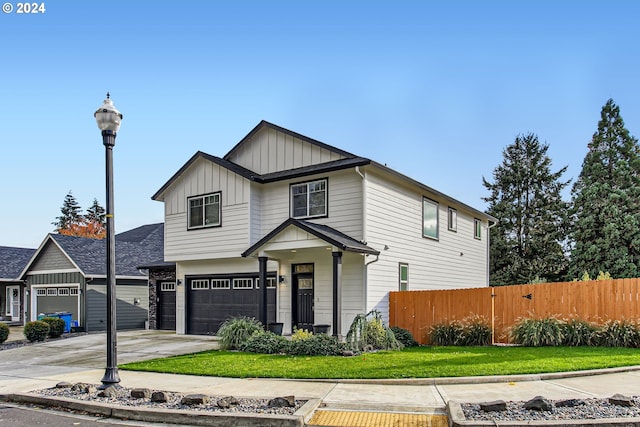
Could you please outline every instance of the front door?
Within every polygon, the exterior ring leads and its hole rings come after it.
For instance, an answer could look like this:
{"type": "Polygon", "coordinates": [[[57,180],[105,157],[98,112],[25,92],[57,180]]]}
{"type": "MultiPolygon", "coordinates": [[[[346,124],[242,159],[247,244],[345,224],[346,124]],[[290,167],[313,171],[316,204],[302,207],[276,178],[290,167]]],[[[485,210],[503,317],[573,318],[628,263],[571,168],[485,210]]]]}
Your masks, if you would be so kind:
{"type": "Polygon", "coordinates": [[[7,286],[6,291],[6,316],[11,318],[12,321],[20,321],[20,286],[7,286]]]}
{"type": "Polygon", "coordinates": [[[291,266],[293,267],[293,313],[294,326],[299,329],[305,329],[310,331],[313,329],[314,317],[314,291],[313,264],[299,264],[291,266]]]}

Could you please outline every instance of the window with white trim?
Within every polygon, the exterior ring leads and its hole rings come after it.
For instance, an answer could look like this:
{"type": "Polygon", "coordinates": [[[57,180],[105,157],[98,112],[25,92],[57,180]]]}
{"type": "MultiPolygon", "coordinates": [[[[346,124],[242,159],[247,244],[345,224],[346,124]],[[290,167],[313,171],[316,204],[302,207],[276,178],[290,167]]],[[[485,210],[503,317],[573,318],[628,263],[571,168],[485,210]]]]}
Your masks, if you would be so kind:
{"type": "Polygon", "coordinates": [[[320,180],[290,185],[290,193],[291,217],[296,218],[319,217],[327,215],[327,179],[320,180]]]}
{"type": "Polygon", "coordinates": [[[449,207],[448,210],[448,230],[453,231],[457,231],[457,213],[456,209],[449,207]]]}
{"type": "MultiPolygon", "coordinates": [[[[267,288],[276,288],[276,278],[274,277],[267,277],[267,288]]],[[[257,278],[255,281],[256,285],[256,289],[259,289],[260,285],[260,278],[257,278]]]]}
{"type": "Polygon", "coordinates": [[[409,285],[408,274],[409,265],[406,263],[399,263],[399,290],[401,291],[405,291],[409,289],[409,285]]]}
{"type": "Polygon", "coordinates": [[[175,282],[161,282],[160,286],[160,290],[163,292],[175,291],[175,282]]]}
{"type": "Polygon", "coordinates": [[[195,279],[191,281],[191,290],[204,290],[209,289],[209,280],[207,279],[195,279]]]}
{"type": "Polygon", "coordinates": [[[230,280],[228,279],[212,279],[211,282],[211,288],[214,289],[230,289],[230,280]]]}
{"type": "Polygon", "coordinates": [[[249,278],[234,278],[233,281],[233,289],[252,289],[253,287],[253,279],[249,278]]]}
{"type": "Polygon", "coordinates": [[[56,296],[58,295],[57,290],[57,288],[47,288],[46,295],[49,296],[56,296]]]}
{"type": "Polygon", "coordinates": [[[47,291],[46,288],[37,288],[36,291],[36,296],[45,296],[47,295],[47,291]]]}
{"type": "Polygon", "coordinates": [[[221,222],[221,192],[200,196],[188,198],[188,229],[195,229],[200,228],[220,226],[221,222]]]}
{"type": "Polygon", "coordinates": [[[70,291],[69,288],[58,288],[58,296],[68,296],[70,295],[70,291]]]}
{"type": "Polygon", "coordinates": [[[438,215],[438,203],[432,200],[423,197],[423,237],[438,239],[439,220],[438,215]]]}
{"type": "Polygon", "coordinates": [[[77,296],[79,293],[79,289],[74,287],[75,288],[70,288],[70,295],[73,296],[77,296]]]}
{"type": "Polygon", "coordinates": [[[482,223],[480,219],[475,218],[474,221],[474,238],[480,240],[481,240],[481,237],[482,223]]]}

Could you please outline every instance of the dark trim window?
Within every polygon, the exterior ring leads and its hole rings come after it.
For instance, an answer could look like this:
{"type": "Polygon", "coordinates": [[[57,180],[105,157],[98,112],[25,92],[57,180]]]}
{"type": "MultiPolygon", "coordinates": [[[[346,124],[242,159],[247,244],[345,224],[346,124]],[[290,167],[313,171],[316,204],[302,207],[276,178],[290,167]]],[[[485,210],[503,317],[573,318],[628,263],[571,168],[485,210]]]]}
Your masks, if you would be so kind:
{"type": "Polygon", "coordinates": [[[480,240],[481,240],[481,237],[482,223],[480,219],[475,218],[474,221],[474,238],[480,240]]]}
{"type": "Polygon", "coordinates": [[[291,217],[296,218],[306,218],[327,216],[328,211],[327,206],[327,179],[318,180],[290,185],[290,195],[291,217]]]}
{"type": "Polygon", "coordinates": [[[437,240],[439,236],[439,228],[438,207],[438,203],[432,200],[423,197],[423,237],[431,238],[437,240]]]}
{"type": "Polygon", "coordinates": [[[453,231],[457,231],[457,213],[456,209],[449,207],[448,210],[448,230],[453,231]]]}
{"type": "Polygon", "coordinates": [[[193,197],[188,198],[188,229],[192,229],[221,226],[221,192],[206,195],[193,197]]]}
{"type": "Polygon", "coordinates": [[[408,274],[409,265],[406,263],[399,263],[399,290],[401,291],[405,291],[409,289],[409,285],[408,274]]]}

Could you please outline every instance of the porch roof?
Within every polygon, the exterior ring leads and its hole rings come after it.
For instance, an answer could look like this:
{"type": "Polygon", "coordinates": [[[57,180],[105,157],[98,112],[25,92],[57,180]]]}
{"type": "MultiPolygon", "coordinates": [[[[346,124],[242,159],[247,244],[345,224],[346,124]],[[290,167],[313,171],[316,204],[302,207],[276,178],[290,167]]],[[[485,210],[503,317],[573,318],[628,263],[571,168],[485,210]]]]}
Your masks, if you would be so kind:
{"type": "Polygon", "coordinates": [[[289,218],[241,254],[244,258],[253,254],[284,230],[290,226],[294,226],[344,251],[368,254],[378,255],[380,252],[353,238],[333,228],[326,225],[318,224],[303,220],[289,218]]]}

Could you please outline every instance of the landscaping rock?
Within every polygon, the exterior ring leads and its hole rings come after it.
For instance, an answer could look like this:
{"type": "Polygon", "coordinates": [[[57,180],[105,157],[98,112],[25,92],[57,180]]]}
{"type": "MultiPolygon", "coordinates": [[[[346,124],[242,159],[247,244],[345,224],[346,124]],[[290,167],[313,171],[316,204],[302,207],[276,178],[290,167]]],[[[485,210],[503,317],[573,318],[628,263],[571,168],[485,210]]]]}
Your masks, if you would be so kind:
{"type": "Polygon", "coordinates": [[[632,398],[625,396],[621,394],[615,394],[615,395],[611,397],[608,399],[609,403],[613,404],[614,405],[626,407],[630,407],[634,406],[634,404],[632,398]]]}
{"type": "Polygon", "coordinates": [[[181,400],[181,404],[191,406],[199,405],[204,404],[202,405],[207,405],[210,403],[210,399],[207,395],[201,394],[190,394],[192,395],[187,395],[182,398],[181,400]]]}
{"type": "Polygon", "coordinates": [[[552,404],[542,396],[537,396],[532,399],[524,403],[524,408],[528,410],[545,411],[551,411],[553,408],[552,404]]]}
{"type": "Polygon", "coordinates": [[[143,388],[135,388],[137,389],[132,389],[130,394],[131,398],[138,399],[147,399],[151,396],[151,392],[149,389],[143,388]]]}
{"type": "Polygon", "coordinates": [[[73,386],[70,382],[66,382],[65,381],[57,383],[55,387],[58,388],[71,388],[73,386]]]}
{"type": "Polygon", "coordinates": [[[480,408],[481,411],[486,412],[499,412],[506,411],[506,402],[502,400],[498,400],[494,401],[486,402],[479,404],[480,408]]]}
{"type": "Polygon", "coordinates": [[[267,405],[269,407],[294,407],[295,405],[295,397],[291,395],[292,396],[277,397],[270,400],[269,401],[267,405]]]}
{"type": "Polygon", "coordinates": [[[238,401],[235,397],[231,396],[227,396],[222,398],[217,401],[217,406],[221,408],[225,409],[229,408],[233,406],[237,406],[239,402],[238,401]]]}
{"type": "Polygon", "coordinates": [[[99,397],[114,398],[118,397],[119,391],[119,386],[115,385],[112,385],[100,391],[98,394],[99,397]]]}
{"type": "Polygon", "coordinates": [[[159,403],[163,403],[167,402],[169,397],[167,392],[162,391],[156,391],[152,393],[151,398],[150,397],[151,402],[159,403]]]}
{"type": "Polygon", "coordinates": [[[96,388],[94,385],[85,383],[76,383],[71,387],[71,391],[79,393],[92,394],[96,392],[96,388]]]}
{"type": "Polygon", "coordinates": [[[564,407],[570,407],[568,408],[580,406],[586,405],[585,404],[584,400],[578,399],[569,399],[565,400],[561,400],[556,402],[555,405],[557,408],[564,407]]]}

